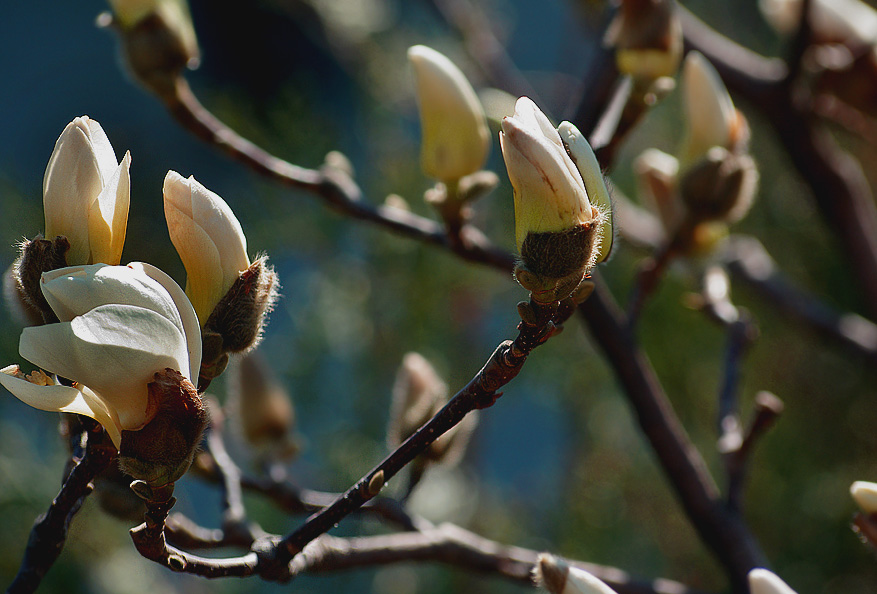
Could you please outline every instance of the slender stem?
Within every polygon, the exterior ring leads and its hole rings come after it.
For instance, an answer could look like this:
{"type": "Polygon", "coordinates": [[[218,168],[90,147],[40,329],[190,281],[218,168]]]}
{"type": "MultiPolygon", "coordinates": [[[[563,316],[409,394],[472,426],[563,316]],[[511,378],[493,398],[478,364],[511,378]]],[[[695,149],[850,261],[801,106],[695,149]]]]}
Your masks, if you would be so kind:
{"type": "Polygon", "coordinates": [[[47,512],[38,518],[33,526],[19,571],[6,594],[21,594],[35,591],[60,554],[65,543],[70,523],[87,496],[93,489],[92,480],[114,461],[118,452],[108,441],[102,431],[84,432],[87,443],[84,455],[80,460],[74,459],[74,466],[65,480],[59,493],[53,500],[47,512]]]}

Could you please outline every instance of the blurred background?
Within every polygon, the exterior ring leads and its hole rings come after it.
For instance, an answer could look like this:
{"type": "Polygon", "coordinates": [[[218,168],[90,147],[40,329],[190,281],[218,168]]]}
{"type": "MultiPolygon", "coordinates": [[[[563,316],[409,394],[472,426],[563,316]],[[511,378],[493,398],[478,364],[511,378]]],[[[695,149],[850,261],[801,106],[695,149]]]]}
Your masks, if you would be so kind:
{"type": "MultiPolygon", "coordinates": [[[[109,7],[97,0],[68,3],[38,1],[6,4],[0,24],[0,113],[6,113],[0,145],[0,247],[0,269],[16,259],[16,243],[43,231],[41,183],[55,140],[71,119],[85,114],[101,122],[119,157],[131,150],[131,209],[123,261],[148,260],[184,283],[185,274],[164,226],[161,186],[168,169],[195,177],[230,203],[247,235],[251,255],[267,252],[284,288],[260,349],[293,397],[303,449],[288,471],[295,484],[330,491],[342,491],[383,457],[391,387],[404,353],[417,350],[431,361],[454,392],[468,382],[500,341],[514,336],[517,303],[526,293],[502,273],[457,260],[449,254],[340,217],[311,197],[264,181],[186,133],[124,70],[113,32],[95,27],[96,16],[109,7]]],[[[724,577],[686,520],[609,369],[576,318],[563,335],[537,350],[494,408],[485,411],[461,466],[426,477],[411,500],[416,510],[434,521],[455,521],[491,539],[624,569],[637,578],[672,578],[703,590],[724,591],[724,577]]],[[[236,131],[289,162],[316,168],[331,149],[349,156],[368,201],[380,203],[389,192],[403,196],[415,212],[431,215],[421,196],[431,183],[418,169],[419,127],[406,48],[422,43],[444,52],[465,71],[479,91],[487,86],[453,29],[431,2],[392,0],[192,0],[191,9],[202,52],[202,67],[187,77],[203,103],[236,131]]],[[[744,503],[747,518],[778,574],[800,593],[874,593],[877,562],[848,527],[855,508],[847,491],[853,480],[877,480],[877,369],[827,343],[741,287],[733,290],[734,301],[751,309],[762,334],[744,362],[741,407],[747,416],[757,390],[771,390],[784,400],[787,412],[757,447],[744,503]]],[[[527,587],[436,565],[414,564],[299,578],[293,586],[173,575],[136,555],[126,531],[134,524],[104,515],[91,497],[76,518],[64,551],[39,591],[76,593],[203,592],[368,592],[395,594],[527,592],[527,587]]],[[[753,129],[752,150],[762,174],[756,206],[734,230],[758,237],[792,280],[838,310],[865,311],[849,267],[803,186],[755,110],[738,100],[753,129]]],[[[725,343],[724,331],[682,303],[695,284],[682,267],[671,270],[642,314],[638,335],[690,435],[719,478],[715,420],[725,343]]],[[[606,23],[601,2],[490,0],[480,4],[494,31],[555,121],[571,116],[606,23]]],[[[0,581],[7,585],[17,570],[32,522],[57,493],[67,453],[54,415],[31,409],[4,392],[0,405],[0,581]]],[[[682,140],[678,91],[653,111],[623,147],[611,181],[628,196],[636,196],[630,163],[643,149],[654,146],[672,153],[682,140]]],[[[685,5],[724,33],[764,54],[777,55],[786,46],[749,2],[689,2],[685,5]]],[[[496,141],[487,167],[501,175],[501,187],[476,204],[474,220],[496,243],[513,250],[513,199],[496,141]]],[[[219,493],[189,476],[179,483],[177,508],[205,526],[219,525],[219,493]]],[[[603,275],[622,303],[644,253],[621,241],[603,275]]],[[[247,496],[250,515],[271,532],[286,533],[304,519],[282,515],[263,499],[247,496]]],[[[16,351],[21,324],[4,309],[0,314],[0,366],[23,362],[16,351]]],[[[371,534],[385,530],[374,521],[349,518],[334,533],[371,534]]],[[[875,160],[874,148],[835,132],[868,168],[875,160]]],[[[224,401],[226,380],[220,377],[209,391],[224,401]]],[[[246,451],[232,452],[248,471],[246,451]]]]}

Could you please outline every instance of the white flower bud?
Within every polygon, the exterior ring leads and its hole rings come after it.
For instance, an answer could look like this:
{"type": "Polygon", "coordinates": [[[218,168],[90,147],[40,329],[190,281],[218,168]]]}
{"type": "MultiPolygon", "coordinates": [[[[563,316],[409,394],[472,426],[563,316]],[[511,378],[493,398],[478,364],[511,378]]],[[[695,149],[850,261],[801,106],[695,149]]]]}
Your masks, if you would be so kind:
{"type": "Polygon", "coordinates": [[[23,357],[50,372],[73,381],[73,386],[56,384],[37,371],[29,380],[14,366],[7,367],[0,376],[0,383],[21,400],[37,409],[82,414],[100,421],[118,448],[123,430],[135,431],[152,421],[161,403],[155,402],[148,387],[156,374],[167,369],[178,371],[188,379],[200,366],[201,351],[200,330],[193,309],[180,288],[165,273],[147,264],[134,263],[126,267],[98,265],[68,267],[45,273],[42,283],[43,293],[62,322],[26,328],[21,335],[19,350],[23,357]]]}
{"type": "Polygon", "coordinates": [[[862,481],[856,481],[851,486],[850,491],[851,495],[861,510],[867,514],[873,514],[877,513],[877,483],[862,481]]]}
{"type": "MultiPolygon", "coordinates": [[[[812,0],[810,4],[810,24],[815,43],[843,43],[854,47],[877,44],[877,12],[870,6],[858,0],[812,0]]],[[[802,0],[759,0],[759,8],[767,20],[777,31],[788,34],[796,31],[801,19],[802,0]]]]}
{"type": "Polygon", "coordinates": [[[246,238],[234,213],[221,197],[207,189],[192,177],[186,179],[176,172],[169,171],[164,182],[164,210],[171,239],[187,271],[186,292],[194,307],[202,326],[206,323],[215,307],[250,264],[246,249],[246,238]]]}
{"type": "Polygon", "coordinates": [[[594,576],[586,571],[578,568],[569,566],[566,562],[550,554],[544,553],[539,555],[534,572],[536,581],[538,585],[552,594],[617,594],[616,591],[594,576]]]}
{"type": "Polygon", "coordinates": [[[418,45],[408,49],[408,57],[414,70],[422,130],[421,167],[427,175],[449,184],[477,171],[483,166],[489,151],[490,137],[483,108],[467,78],[446,56],[426,46],[418,45]]]}
{"type": "Polygon", "coordinates": [[[672,233],[678,228],[684,216],[684,208],[677,191],[679,168],[678,160],[674,157],[655,148],[644,150],[633,162],[633,168],[637,181],[639,194],[645,202],[650,203],[658,214],[665,230],[672,233]]]}
{"type": "Polygon", "coordinates": [[[174,41],[180,48],[191,65],[197,65],[199,58],[199,51],[196,37],[187,1],[183,0],[108,0],[116,20],[123,30],[127,32],[132,30],[149,18],[156,19],[172,36],[174,41]]]}
{"type": "Polygon", "coordinates": [[[611,246],[611,209],[608,192],[594,154],[584,137],[572,124],[565,122],[556,130],[530,98],[522,97],[517,101],[515,115],[503,119],[500,142],[508,173],[514,189],[516,240],[527,275],[516,273],[519,282],[539,296],[539,301],[565,298],[594,264],[606,257],[611,246]]]}
{"type": "Polygon", "coordinates": [[[768,570],[763,568],[757,568],[749,571],[748,578],[751,594],[797,594],[788,585],[775,574],[768,570]]]}
{"type": "Polygon", "coordinates": [[[685,104],[685,110],[688,120],[688,134],[684,156],[685,160],[690,161],[706,153],[712,147],[716,145],[730,150],[738,134],[738,115],[728,92],[715,69],[703,55],[693,50],[686,57],[683,67],[683,85],[685,104]]]}
{"type": "Polygon", "coordinates": [[[46,224],[45,235],[50,240],[59,235],[66,236],[71,246],[67,256],[68,265],[102,263],[117,265],[120,261],[126,230],[130,196],[130,153],[126,153],[120,164],[117,160],[112,147],[100,124],[85,115],[75,119],[67,126],[58,139],[46,169],[43,187],[43,196],[46,224]]]}

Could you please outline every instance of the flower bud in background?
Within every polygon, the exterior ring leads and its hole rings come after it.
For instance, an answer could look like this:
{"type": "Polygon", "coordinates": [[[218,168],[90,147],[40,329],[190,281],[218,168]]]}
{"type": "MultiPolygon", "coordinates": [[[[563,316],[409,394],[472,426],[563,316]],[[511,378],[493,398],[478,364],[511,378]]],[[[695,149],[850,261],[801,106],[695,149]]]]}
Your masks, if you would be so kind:
{"type": "Polygon", "coordinates": [[[228,415],[229,419],[238,424],[242,435],[255,451],[257,459],[268,462],[291,459],[299,450],[297,440],[293,434],[295,419],[295,413],[289,393],[279,381],[258,349],[254,349],[242,356],[234,367],[230,387],[229,407],[234,411],[228,415]]]}
{"type": "Polygon", "coordinates": [[[735,107],[728,92],[715,69],[703,55],[693,50],[686,57],[683,68],[683,84],[685,112],[688,122],[688,130],[684,148],[682,152],[684,161],[689,162],[703,155],[713,146],[719,146],[734,152],[743,151],[748,140],[748,125],[743,117],[735,107]]]}
{"type": "MultiPolygon", "coordinates": [[[[392,393],[392,402],[387,433],[387,446],[392,450],[396,448],[430,420],[448,401],[448,387],[430,363],[421,355],[415,352],[410,352],[405,355],[397,373],[392,393]]],[[[474,412],[469,414],[459,423],[432,443],[427,450],[412,463],[409,491],[414,487],[430,464],[439,463],[448,466],[454,466],[460,462],[476,425],[478,416],[474,412]]]]}
{"type": "Polygon", "coordinates": [[[196,68],[201,58],[188,6],[187,0],[108,0],[113,12],[112,18],[100,18],[99,25],[115,24],[120,32],[123,51],[127,62],[134,75],[151,90],[161,95],[172,91],[175,79],[184,67],[196,68]]]}
{"type": "Polygon", "coordinates": [[[685,211],[678,194],[678,184],[679,164],[676,158],[657,149],[652,148],[644,151],[633,161],[633,170],[637,180],[638,191],[643,200],[650,203],[659,216],[664,229],[668,234],[672,234],[680,225],[685,215],[685,211]]]}
{"type": "Polygon", "coordinates": [[[678,69],[682,55],[682,29],[675,11],[676,7],[674,0],[622,0],[617,14],[607,30],[605,43],[615,48],[616,62],[619,72],[630,75],[637,81],[648,84],[662,77],[673,77],[678,69]]]}
{"type": "Polygon", "coordinates": [[[749,571],[748,578],[751,594],[797,594],[783,580],[769,570],[762,568],[757,568],[749,571]]]}
{"type": "Polygon", "coordinates": [[[537,586],[553,594],[617,594],[614,590],[597,578],[586,571],[578,568],[569,566],[564,560],[547,553],[543,553],[538,556],[536,565],[533,571],[537,586]]]}
{"type": "Polygon", "coordinates": [[[41,410],[81,414],[99,421],[120,451],[124,471],[150,484],[161,485],[178,479],[187,469],[205,422],[200,400],[190,379],[200,365],[201,345],[199,328],[193,308],[181,289],[165,273],[147,264],[133,263],[128,266],[89,265],[64,268],[43,274],[42,291],[60,322],[24,329],[18,350],[22,356],[46,370],[74,382],[69,386],[38,370],[27,376],[15,365],[2,369],[0,383],[22,401],[41,410]]]}
{"type": "Polygon", "coordinates": [[[464,75],[446,56],[426,46],[419,45],[409,48],[408,57],[414,71],[422,131],[421,154],[421,167],[426,174],[449,185],[454,184],[461,178],[481,169],[489,153],[490,137],[484,111],[472,87],[464,75]]]}
{"type": "Polygon", "coordinates": [[[680,192],[683,203],[687,206],[691,217],[696,221],[719,220],[729,223],[739,221],[748,211],[752,204],[758,184],[759,175],[753,159],[747,154],[734,154],[719,146],[714,146],[688,169],[680,182],[680,192]]]}
{"type": "MultiPolygon", "coordinates": [[[[174,171],[169,171],[164,181],[164,209],[171,239],[187,271],[186,293],[192,302],[203,330],[204,350],[202,378],[208,380],[220,374],[227,363],[227,352],[243,352],[255,345],[261,335],[265,317],[276,299],[276,275],[263,256],[250,264],[246,248],[246,238],[236,217],[224,200],[190,177],[186,179],[174,171]]],[[[207,385],[199,382],[202,389],[207,385]]]]}
{"type": "Polygon", "coordinates": [[[851,485],[850,492],[854,500],[861,510],[866,514],[877,514],[877,483],[862,481],[856,481],[851,485]]]}
{"type": "Polygon", "coordinates": [[[534,299],[545,302],[566,298],[581,281],[593,265],[606,257],[611,245],[611,209],[608,192],[592,150],[578,130],[566,121],[556,130],[546,117],[530,99],[522,96],[516,104],[515,116],[503,118],[500,142],[509,177],[514,188],[516,239],[523,263],[516,268],[516,277],[521,284],[533,293],[534,299]]]}
{"type": "Polygon", "coordinates": [[[51,241],[57,236],[65,236],[71,245],[65,259],[69,265],[105,263],[111,265],[119,265],[125,237],[130,197],[130,153],[126,153],[120,164],[109,141],[99,123],[85,116],[75,119],[68,125],[57,140],[46,170],[43,185],[43,198],[45,217],[45,237],[51,241]]]}
{"type": "MultiPolygon", "coordinates": [[[[812,42],[816,44],[842,44],[854,48],[873,45],[877,40],[877,11],[865,3],[858,0],[811,0],[810,5],[810,22],[812,42]]],[[[759,7],[766,19],[777,31],[787,34],[793,33],[799,27],[803,0],[759,0],[759,7]]]]}

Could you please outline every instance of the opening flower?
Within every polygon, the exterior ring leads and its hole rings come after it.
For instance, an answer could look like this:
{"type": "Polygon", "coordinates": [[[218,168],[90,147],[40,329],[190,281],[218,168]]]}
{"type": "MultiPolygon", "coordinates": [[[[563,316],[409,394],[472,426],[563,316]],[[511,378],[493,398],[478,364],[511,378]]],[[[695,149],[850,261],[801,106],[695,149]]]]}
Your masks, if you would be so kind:
{"type": "Polygon", "coordinates": [[[118,162],[109,140],[98,122],[85,116],[74,118],[58,138],[46,170],[43,187],[43,197],[47,240],[59,236],[66,236],[71,245],[66,257],[68,265],[103,263],[113,265],[119,264],[125,237],[130,198],[130,153],[126,153],[122,161],[118,162]]]}
{"type": "Polygon", "coordinates": [[[62,268],[43,274],[42,292],[61,322],[26,328],[21,335],[19,351],[22,356],[46,371],[71,381],[69,386],[38,370],[26,377],[17,366],[6,367],[0,375],[0,383],[23,402],[41,410],[76,413],[95,419],[103,426],[117,447],[122,443],[122,431],[138,431],[155,417],[161,404],[149,387],[156,374],[171,368],[189,380],[200,367],[201,351],[200,329],[193,308],[179,286],[161,270],[144,263],[133,263],[126,266],[91,265],[62,268]]]}

